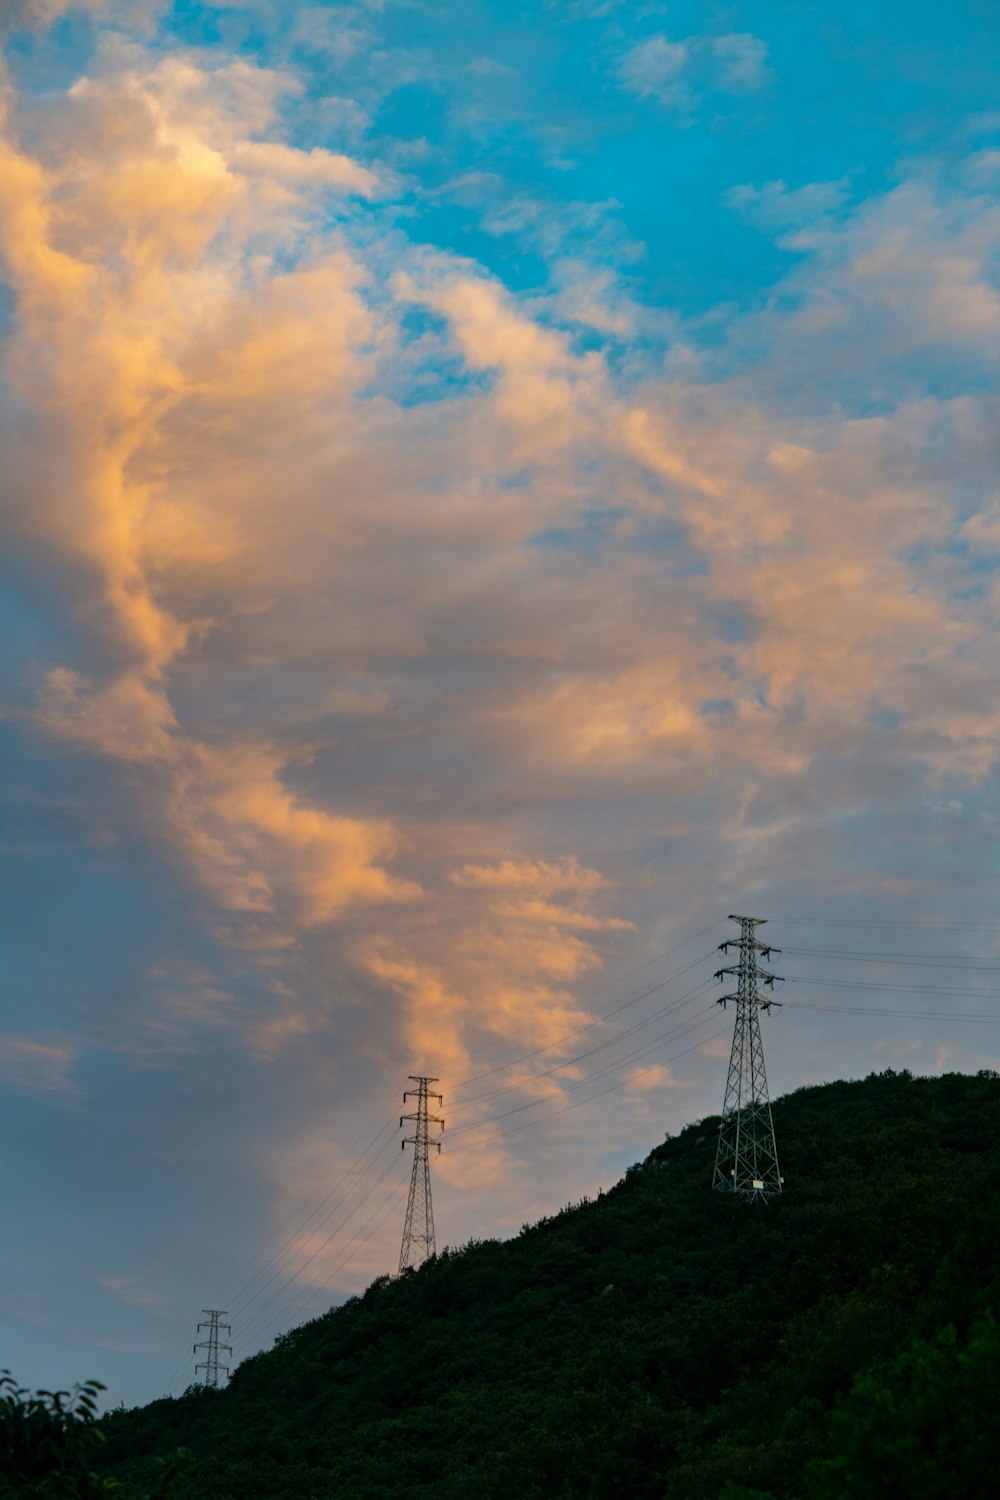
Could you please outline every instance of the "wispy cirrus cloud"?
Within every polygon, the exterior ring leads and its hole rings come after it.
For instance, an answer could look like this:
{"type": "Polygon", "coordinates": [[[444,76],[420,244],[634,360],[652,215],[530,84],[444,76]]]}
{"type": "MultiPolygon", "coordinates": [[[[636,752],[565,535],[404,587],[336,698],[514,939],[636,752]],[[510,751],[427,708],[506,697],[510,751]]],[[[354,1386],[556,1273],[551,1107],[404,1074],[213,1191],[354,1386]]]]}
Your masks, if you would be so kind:
{"type": "Polygon", "coordinates": [[[70,1074],[79,1050],[75,1046],[46,1043],[32,1038],[13,1034],[0,1035],[0,1074],[6,1086],[31,1092],[61,1092],[74,1087],[70,1074]]]}

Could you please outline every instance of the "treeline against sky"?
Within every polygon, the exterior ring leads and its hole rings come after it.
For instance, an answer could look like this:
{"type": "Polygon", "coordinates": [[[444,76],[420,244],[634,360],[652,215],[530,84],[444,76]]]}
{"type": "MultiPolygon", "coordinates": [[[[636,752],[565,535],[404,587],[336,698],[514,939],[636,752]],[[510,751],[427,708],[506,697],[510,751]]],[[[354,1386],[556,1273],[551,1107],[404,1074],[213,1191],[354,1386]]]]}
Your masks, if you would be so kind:
{"type": "Polygon", "coordinates": [[[782,1198],[759,1209],[709,1191],[718,1119],[708,1118],[666,1141],[610,1191],[524,1229],[518,1238],[447,1250],[414,1274],[376,1280],[363,1295],[278,1339],[275,1349],[246,1361],[221,1393],[202,1389],[105,1418],[107,1472],[120,1482],[122,1500],[140,1496],[182,1448],[178,1497],[320,1500],[511,1500],[783,1500],[886,1495],[926,1497],[991,1493],[989,1435],[1000,1390],[1000,1339],[991,1317],[1000,1289],[995,1249],[1000,1228],[1000,1081],[994,1073],[923,1078],[893,1072],[798,1091],[773,1106],[786,1186],[782,1198]]]}

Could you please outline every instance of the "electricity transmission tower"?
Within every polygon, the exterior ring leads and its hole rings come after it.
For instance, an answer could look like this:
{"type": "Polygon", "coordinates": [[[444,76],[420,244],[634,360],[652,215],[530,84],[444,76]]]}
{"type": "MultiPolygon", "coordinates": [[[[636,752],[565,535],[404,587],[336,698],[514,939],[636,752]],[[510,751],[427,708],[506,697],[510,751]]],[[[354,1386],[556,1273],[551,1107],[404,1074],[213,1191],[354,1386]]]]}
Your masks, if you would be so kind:
{"type": "Polygon", "coordinates": [[[416,1111],[400,1117],[400,1126],[407,1120],[415,1122],[414,1136],[403,1139],[402,1150],[408,1143],[414,1146],[413,1166],[398,1271],[416,1267],[436,1253],[429,1163],[431,1146],[435,1147],[440,1155],[440,1141],[429,1139],[429,1126],[433,1123],[444,1129],[444,1119],[429,1115],[429,1100],[434,1099],[443,1105],[443,1096],[429,1092],[429,1085],[439,1080],[430,1077],[410,1075],[410,1079],[418,1084],[417,1090],[404,1092],[404,1103],[412,1097],[417,1099],[416,1111]]]}
{"type": "Polygon", "coordinates": [[[196,1377],[200,1370],[206,1371],[203,1384],[217,1390],[220,1384],[220,1372],[228,1378],[229,1368],[220,1363],[220,1353],[232,1355],[232,1346],[220,1344],[219,1337],[221,1330],[231,1336],[231,1326],[220,1321],[226,1314],[225,1310],[202,1309],[209,1321],[197,1324],[197,1333],[207,1328],[208,1334],[206,1340],[194,1344],[194,1353],[201,1349],[206,1351],[206,1359],[195,1366],[196,1377]]]}
{"type": "Polygon", "coordinates": [[[718,981],[734,975],[737,992],[720,997],[719,1004],[736,1003],[736,1019],[712,1186],[722,1191],[733,1192],[754,1201],[762,1201],[781,1191],[783,1181],[779,1169],[760,1030],[760,1010],[769,1011],[774,1001],[760,996],[758,984],[771,989],[779,977],[757,966],[758,955],[768,958],[781,951],[758,940],[754,932],[766,919],[730,916],[740,924],[740,937],[720,944],[720,951],[738,948],[739,964],[720,969],[715,976],[718,981]]]}

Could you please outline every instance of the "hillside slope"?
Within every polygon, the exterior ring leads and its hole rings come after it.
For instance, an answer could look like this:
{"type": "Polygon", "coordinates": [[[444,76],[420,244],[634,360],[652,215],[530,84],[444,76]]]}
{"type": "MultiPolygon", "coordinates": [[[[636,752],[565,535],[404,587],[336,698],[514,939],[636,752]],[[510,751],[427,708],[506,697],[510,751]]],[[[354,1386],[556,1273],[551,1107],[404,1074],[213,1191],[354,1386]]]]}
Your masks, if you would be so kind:
{"type": "Polygon", "coordinates": [[[140,1494],[158,1456],[189,1449],[178,1494],[202,1500],[336,1497],[340,1500],[619,1500],[737,1500],[741,1497],[979,1494],[980,1437],[995,1421],[999,1343],[987,1313],[1000,1293],[996,1251],[1000,1226],[1000,1081],[995,1074],[924,1079],[889,1073],[797,1091],[774,1105],[786,1189],[780,1200],[758,1210],[709,1190],[718,1119],[705,1120],[658,1147],[612,1190],[543,1221],[511,1241],[474,1243],[397,1280],[377,1280],[364,1295],[296,1330],[239,1368],[225,1392],[199,1391],[106,1418],[109,1464],[126,1497],[140,1494]],[[908,1487],[885,1486],[887,1462],[908,1487]]]}

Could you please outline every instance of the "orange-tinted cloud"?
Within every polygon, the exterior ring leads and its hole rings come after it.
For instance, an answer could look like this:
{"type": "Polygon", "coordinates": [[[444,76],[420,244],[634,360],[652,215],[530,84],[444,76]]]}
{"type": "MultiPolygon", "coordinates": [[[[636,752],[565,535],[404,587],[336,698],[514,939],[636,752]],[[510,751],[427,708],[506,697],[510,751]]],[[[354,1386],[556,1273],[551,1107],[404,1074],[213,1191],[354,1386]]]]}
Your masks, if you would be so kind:
{"type": "Polygon", "coordinates": [[[78,129],[112,137],[110,150],[89,160],[85,173],[78,136],[46,163],[7,140],[4,144],[3,250],[18,300],[18,326],[7,369],[72,475],[72,487],[36,494],[22,522],[25,531],[75,554],[100,572],[102,596],[83,605],[120,663],[95,679],[61,666],[48,672],[35,718],[40,727],[96,754],[143,767],[150,818],[219,904],[229,910],[272,913],[295,928],[328,920],[350,903],[410,897],[416,887],[389,877],[377,862],[393,853],[397,839],[386,820],[367,821],[304,805],[282,783],[285,756],[269,743],[206,743],[176,715],[168,675],[213,622],[191,615],[171,576],[195,568],[228,568],[243,546],[239,515],[218,514],[191,494],[182,453],[172,452],[165,424],[195,412],[231,437],[279,392],[288,403],[349,386],[356,365],[353,349],[368,327],[354,290],[361,273],[337,250],[262,287],[251,305],[242,273],[234,275],[226,237],[253,189],[216,148],[231,132],[234,104],[249,95],[258,124],[274,92],[266,76],[255,94],[243,68],[224,70],[214,115],[204,77],[192,66],[167,61],[143,77],[131,67],[76,86],[65,106],[78,129]],[[195,96],[195,122],[178,108],[195,96]]]}
{"type": "MultiPolygon", "coordinates": [[[[601,268],[565,267],[566,296],[520,298],[474,263],[430,252],[379,215],[399,179],[338,150],[289,146],[279,112],[298,86],[290,72],[177,54],[164,58],[107,37],[90,74],[44,111],[15,98],[3,147],[2,248],[17,306],[4,369],[25,421],[12,460],[16,543],[62,567],[75,651],[38,663],[25,728],[110,766],[122,799],[114,811],[199,893],[200,918],[229,961],[263,975],[260,1008],[243,1018],[227,973],[173,1004],[174,1022],[228,1022],[259,1059],[274,1059],[360,1013],[354,1051],[387,1069],[424,1068],[456,1083],[480,1055],[526,1034],[565,1057],[562,1039],[590,1017],[581,993],[655,909],[683,909],[725,877],[756,889],[767,859],[821,860],[815,825],[882,797],[903,758],[924,781],[985,776],[996,755],[995,671],[983,646],[993,615],[956,589],[949,545],[991,543],[993,509],[956,516],[947,476],[982,413],[927,396],[878,414],[802,404],[821,341],[835,370],[878,328],[904,354],[916,336],[983,342],[995,300],[984,269],[989,225],[955,222],[924,188],[842,228],[814,224],[785,307],[733,319],[728,367],[673,349],[664,372],[580,344],[578,326],[628,339],[643,314],[619,305],[601,268]],[[900,724],[891,754],[872,725],[881,712],[900,724]],[[926,255],[898,230],[915,220],[926,255]]],[[[556,1099],[565,1079],[525,1067],[513,1076],[523,1096],[556,1099]]],[[[634,1094],[653,1097],[675,1074],[636,1073],[634,1094]]],[[[499,1177],[508,1147],[492,1144],[477,1171],[499,1177]]],[[[443,1170],[469,1183],[471,1151],[443,1170]]]]}

